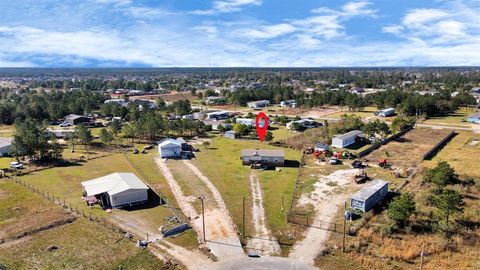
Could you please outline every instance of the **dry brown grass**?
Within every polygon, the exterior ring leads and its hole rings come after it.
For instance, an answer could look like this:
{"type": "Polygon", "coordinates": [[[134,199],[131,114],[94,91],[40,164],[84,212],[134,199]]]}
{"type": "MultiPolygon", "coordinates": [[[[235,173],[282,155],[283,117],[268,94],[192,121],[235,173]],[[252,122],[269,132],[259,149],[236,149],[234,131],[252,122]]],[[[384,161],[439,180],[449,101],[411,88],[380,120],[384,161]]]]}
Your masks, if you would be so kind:
{"type": "Polygon", "coordinates": [[[405,168],[417,166],[422,160],[422,156],[431,149],[451,132],[451,130],[437,130],[426,128],[416,128],[414,129],[398,139],[387,144],[374,151],[367,156],[368,159],[375,161],[382,159],[386,159],[393,165],[397,167],[405,168]]]}

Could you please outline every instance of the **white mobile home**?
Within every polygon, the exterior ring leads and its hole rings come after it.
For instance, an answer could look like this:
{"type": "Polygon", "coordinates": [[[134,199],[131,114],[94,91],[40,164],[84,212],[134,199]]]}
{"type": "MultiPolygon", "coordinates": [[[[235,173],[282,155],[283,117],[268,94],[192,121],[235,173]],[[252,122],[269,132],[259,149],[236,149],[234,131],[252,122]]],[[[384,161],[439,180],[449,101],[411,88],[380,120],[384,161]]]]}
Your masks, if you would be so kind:
{"type": "Polygon", "coordinates": [[[134,173],[114,173],[98,178],[80,183],[81,184],[87,196],[94,196],[101,201],[104,208],[117,208],[139,204],[146,202],[148,199],[148,188],[134,173]]]}
{"type": "Polygon", "coordinates": [[[256,101],[248,102],[247,105],[250,108],[257,109],[269,106],[270,105],[270,101],[268,100],[258,100],[260,101],[256,101]]]}
{"type": "Polygon", "coordinates": [[[334,136],[332,139],[332,143],[331,146],[338,148],[342,148],[346,147],[355,143],[357,138],[362,136],[362,132],[358,130],[354,130],[344,134],[334,136]]]}
{"type": "Polygon", "coordinates": [[[241,155],[242,164],[245,165],[257,164],[273,166],[284,166],[285,160],[285,152],[282,150],[252,150],[246,149],[248,150],[242,150],[241,155]]]}
{"type": "Polygon", "coordinates": [[[371,182],[365,186],[359,191],[352,196],[350,200],[350,208],[359,210],[363,212],[367,212],[372,209],[373,206],[387,195],[388,191],[388,182],[381,180],[376,180],[371,182]]]}
{"type": "Polygon", "coordinates": [[[158,150],[161,158],[176,158],[181,157],[182,147],[182,143],[175,139],[170,138],[166,138],[158,142],[158,150]]]}

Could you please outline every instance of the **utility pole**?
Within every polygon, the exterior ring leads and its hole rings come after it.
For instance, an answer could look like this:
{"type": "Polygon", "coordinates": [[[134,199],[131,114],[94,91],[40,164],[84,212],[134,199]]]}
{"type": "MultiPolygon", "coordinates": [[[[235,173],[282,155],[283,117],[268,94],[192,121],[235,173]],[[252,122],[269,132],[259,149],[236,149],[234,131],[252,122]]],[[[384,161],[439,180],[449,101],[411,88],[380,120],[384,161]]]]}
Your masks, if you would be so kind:
{"type": "MultiPolygon", "coordinates": [[[[345,252],[345,248],[346,232],[346,217],[344,217],[343,220],[343,237],[342,248],[342,252],[345,252]]],[[[344,212],[346,212],[346,204],[347,204],[345,200],[344,205],[344,212]]]]}
{"type": "Polygon", "coordinates": [[[243,205],[242,212],[242,234],[245,239],[245,197],[242,197],[242,207],[243,205]]]}
{"type": "Polygon", "coordinates": [[[421,254],[420,269],[421,270],[423,270],[424,256],[424,248],[425,244],[422,245],[422,250],[420,256],[421,254]]]}
{"type": "Polygon", "coordinates": [[[203,196],[198,198],[201,200],[202,219],[203,236],[203,241],[206,242],[205,226],[205,222],[204,207],[204,198],[203,196]]]}

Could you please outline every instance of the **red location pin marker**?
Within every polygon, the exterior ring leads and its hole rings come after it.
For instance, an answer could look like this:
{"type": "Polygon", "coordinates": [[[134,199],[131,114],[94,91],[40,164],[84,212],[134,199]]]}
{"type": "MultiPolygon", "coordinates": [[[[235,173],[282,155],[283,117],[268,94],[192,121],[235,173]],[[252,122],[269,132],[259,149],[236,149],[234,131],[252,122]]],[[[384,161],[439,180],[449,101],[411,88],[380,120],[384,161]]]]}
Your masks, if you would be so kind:
{"type": "Polygon", "coordinates": [[[261,142],[263,142],[266,132],[268,128],[268,117],[263,112],[259,112],[256,118],[256,127],[257,133],[259,137],[261,142]],[[263,119],[263,123],[260,122],[261,119],[263,119]]]}

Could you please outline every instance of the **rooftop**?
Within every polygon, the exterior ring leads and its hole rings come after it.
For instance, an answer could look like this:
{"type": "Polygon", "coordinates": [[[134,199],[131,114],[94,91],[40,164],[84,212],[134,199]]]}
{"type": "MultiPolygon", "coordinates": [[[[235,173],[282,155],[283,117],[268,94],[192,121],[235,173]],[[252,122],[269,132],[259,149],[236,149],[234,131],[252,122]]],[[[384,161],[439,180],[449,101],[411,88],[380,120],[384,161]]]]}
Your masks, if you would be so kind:
{"type": "Polygon", "coordinates": [[[354,136],[358,136],[362,135],[362,132],[359,130],[354,130],[347,133],[333,136],[335,137],[334,138],[346,139],[351,137],[354,136]]]}
{"type": "Polygon", "coordinates": [[[365,200],[367,199],[384,186],[388,184],[389,183],[383,180],[374,180],[366,185],[360,190],[351,197],[352,199],[361,200],[365,200]]]}
{"type": "Polygon", "coordinates": [[[7,147],[5,146],[10,146],[12,144],[13,138],[10,138],[0,137],[0,148],[7,147]]]}
{"type": "Polygon", "coordinates": [[[256,156],[275,157],[280,157],[278,156],[284,157],[285,155],[285,154],[284,150],[260,150],[244,149],[246,150],[242,150],[241,154],[242,158],[244,156],[256,156]]]}
{"type": "Polygon", "coordinates": [[[161,147],[171,144],[175,144],[176,145],[181,146],[181,142],[175,139],[171,138],[166,138],[158,142],[158,146],[161,147]]]}
{"type": "Polygon", "coordinates": [[[134,174],[132,173],[113,173],[108,175],[91,180],[82,182],[81,184],[84,188],[88,196],[92,196],[97,195],[103,193],[107,193],[111,195],[117,194],[130,189],[140,189],[144,190],[149,188],[134,174]]]}

